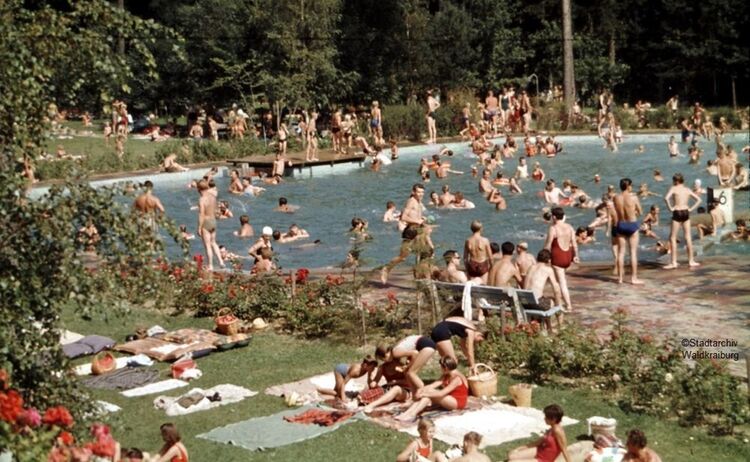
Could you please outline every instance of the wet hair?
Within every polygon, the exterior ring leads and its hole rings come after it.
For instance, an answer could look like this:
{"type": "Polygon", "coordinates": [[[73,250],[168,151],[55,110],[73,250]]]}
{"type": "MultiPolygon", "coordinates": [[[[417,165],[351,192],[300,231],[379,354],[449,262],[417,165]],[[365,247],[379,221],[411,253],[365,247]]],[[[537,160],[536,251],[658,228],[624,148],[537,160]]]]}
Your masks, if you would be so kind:
{"type": "Polygon", "coordinates": [[[544,212],[542,216],[545,221],[547,221],[551,220],[552,216],[551,212],[547,211],[548,212],[544,212]]]}
{"type": "Polygon", "coordinates": [[[435,154],[433,155],[432,156],[432,160],[439,163],[440,162],[440,158],[439,154],[435,154]]]}
{"type": "Polygon", "coordinates": [[[685,183],[684,182],[684,178],[682,174],[681,173],[677,173],[672,177],[673,183],[674,185],[681,184],[685,183]]]}
{"type": "Polygon", "coordinates": [[[279,230],[275,230],[274,232],[273,230],[272,236],[274,240],[279,240],[281,237],[281,233],[279,230]]]}
{"type": "Polygon", "coordinates": [[[368,355],[363,358],[361,364],[373,367],[377,367],[378,363],[378,362],[372,355],[368,355]]]}
{"type": "Polygon", "coordinates": [[[442,186],[442,191],[444,192],[448,192],[450,190],[450,186],[446,184],[442,186]]]}
{"type": "Polygon", "coordinates": [[[650,210],[652,212],[657,210],[655,209],[659,208],[655,205],[651,205],[650,210]]]}
{"type": "Polygon", "coordinates": [[[746,225],[746,220],[742,219],[738,219],[735,223],[737,227],[738,226],[745,227],[746,225]]]}
{"type": "Polygon", "coordinates": [[[418,422],[418,424],[417,429],[420,433],[429,429],[434,428],[434,423],[431,419],[427,418],[420,418],[418,422]]]}
{"type": "Polygon", "coordinates": [[[249,222],[249,216],[247,215],[241,215],[239,218],[241,225],[248,224],[249,222]]]}
{"type": "Polygon", "coordinates": [[[395,204],[393,201],[387,201],[386,206],[387,209],[394,208],[395,208],[396,205],[395,204]]]}
{"type": "Polygon", "coordinates": [[[209,183],[204,179],[197,182],[197,189],[200,191],[204,191],[208,189],[209,189],[209,183]]]}
{"type": "Polygon", "coordinates": [[[545,418],[549,419],[555,423],[560,423],[564,414],[563,409],[559,405],[555,404],[547,405],[543,410],[545,418]]]}
{"type": "Polygon", "coordinates": [[[364,223],[361,218],[355,217],[351,219],[351,225],[352,229],[353,229],[364,223]]]}
{"type": "Polygon", "coordinates": [[[230,172],[234,174],[236,174],[239,178],[240,176],[240,174],[239,170],[235,169],[234,169],[230,172]]]}
{"type": "Polygon", "coordinates": [[[579,196],[579,200],[578,198],[580,204],[585,204],[587,202],[588,198],[587,196],[583,195],[579,196]]]}
{"type": "Polygon", "coordinates": [[[446,263],[447,263],[453,258],[459,256],[458,252],[454,250],[447,250],[443,255],[443,257],[446,263]]]}
{"type": "Polygon", "coordinates": [[[423,190],[425,189],[423,184],[419,183],[412,185],[412,192],[416,192],[418,188],[423,190]]]}
{"type": "Polygon", "coordinates": [[[541,249],[543,250],[540,250],[537,256],[537,261],[541,263],[549,263],[551,260],[551,253],[550,251],[546,249],[541,249]]]}
{"type": "Polygon", "coordinates": [[[563,219],[565,215],[564,210],[560,207],[554,207],[551,211],[552,216],[556,219],[558,220],[562,220],[563,219]]]}
{"type": "Polygon", "coordinates": [[[470,443],[478,447],[481,443],[482,439],[482,435],[478,434],[477,432],[471,431],[464,435],[463,441],[466,443],[470,443]]]}
{"type": "Polygon", "coordinates": [[[476,220],[475,220],[471,222],[470,228],[472,232],[477,232],[481,230],[482,229],[482,225],[480,221],[476,220]]]}
{"type": "Polygon", "coordinates": [[[208,180],[208,185],[211,189],[212,188],[216,187],[216,184],[214,179],[212,178],[208,180]]]}
{"type": "Polygon", "coordinates": [[[451,371],[456,369],[458,365],[455,359],[449,356],[445,356],[447,357],[442,357],[439,362],[440,366],[443,367],[448,370],[451,371]]]}
{"type": "Polygon", "coordinates": [[[513,254],[515,250],[515,245],[511,242],[507,241],[503,243],[501,247],[502,251],[502,255],[513,255],[513,254]]]}
{"type": "Polygon", "coordinates": [[[502,250],[501,249],[499,244],[495,242],[491,242],[490,244],[490,248],[493,255],[498,253],[502,250]]]}
{"type": "Polygon", "coordinates": [[[375,358],[376,358],[380,360],[384,360],[387,354],[392,351],[393,347],[381,344],[376,347],[375,354],[375,358]]]}
{"type": "Polygon", "coordinates": [[[288,203],[288,201],[286,197],[280,197],[278,200],[279,206],[287,205],[288,203]]]}
{"type": "Polygon", "coordinates": [[[619,184],[621,191],[625,191],[629,188],[628,187],[632,185],[632,180],[628,178],[625,178],[621,179],[619,184]]]}
{"type": "Polygon", "coordinates": [[[160,431],[163,438],[165,442],[164,448],[162,450],[162,456],[164,452],[165,452],[175,444],[181,441],[181,437],[176,427],[173,423],[165,423],[160,426],[160,431]]]}
{"type": "Polygon", "coordinates": [[[153,184],[150,180],[146,180],[143,185],[145,189],[152,189],[154,185],[153,184]]]}
{"type": "Polygon", "coordinates": [[[645,448],[647,444],[647,439],[645,435],[641,430],[637,429],[633,429],[628,432],[627,437],[627,445],[631,445],[641,449],[645,448]]]}
{"type": "Polygon", "coordinates": [[[587,228],[583,227],[584,226],[579,226],[576,230],[575,234],[577,235],[585,233],[588,234],[587,228]]]}

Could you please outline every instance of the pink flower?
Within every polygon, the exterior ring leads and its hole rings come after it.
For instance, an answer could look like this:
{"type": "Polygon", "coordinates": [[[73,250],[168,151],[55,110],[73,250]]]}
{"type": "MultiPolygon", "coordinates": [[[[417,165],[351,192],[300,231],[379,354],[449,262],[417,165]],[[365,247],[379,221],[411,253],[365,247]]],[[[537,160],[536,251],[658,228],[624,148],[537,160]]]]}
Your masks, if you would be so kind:
{"type": "Polygon", "coordinates": [[[38,411],[34,408],[25,409],[17,418],[17,423],[23,426],[27,426],[33,428],[37,427],[41,424],[42,420],[41,416],[38,411]]]}

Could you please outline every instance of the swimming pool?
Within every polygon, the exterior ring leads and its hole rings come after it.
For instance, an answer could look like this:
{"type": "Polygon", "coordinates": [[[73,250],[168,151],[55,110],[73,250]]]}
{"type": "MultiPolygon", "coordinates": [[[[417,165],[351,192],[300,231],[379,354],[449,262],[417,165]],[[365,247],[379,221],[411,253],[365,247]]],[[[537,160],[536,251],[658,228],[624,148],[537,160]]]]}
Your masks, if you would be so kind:
{"type": "MultiPolygon", "coordinates": [[[[228,200],[235,218],[218,221],[217,241],[233,252],[244,255],[266,225],[285,232],[293,222],[307,230],[312,237],[294,243],[274,245],[280,266],[285,268],[334,266],[340,264],[354,244],[348,232],[351,219],[356,216],[368,220],[371,240],[361,245],[363,266],[372,267],[386,263],[398,252],[401,239],[395,223],[382,223],[386,202],[392,199],[400,210],[409,195],[412,184],[419,182],[418,168],[419,158],[438,153],[440,146],[416,146],[400,149],[401,158],[376,173],[355,164],[334,169],[324,167],[288,180],[281,185],[271,186],[260,197],[236,196],[227,193],[228,180],[226,176],[218,177],[219,200],[228,200]],[[244,240],[231,234],[239,228],[239,217],[248,213],[257,237],[244,240]],[[296,213],[288,214],[273,211],[280,196],[287,197],[290,204],[301,206],[296,213]],[[317,246],[301,246],[319,239],[317,246]]],[[[555,158],[537,157],[528,160],[530,173],[535,160],[540,162],[548,178],[554,178],[561,187],[563,179],[570,179],[594,199],[600,198],[610,184],[618,188],[620,178],[627,176],[633,180],[635,189],[644,181],[658,196],[641,200],[645,211],[654,203],[661,207],[660,225],[654,229],[661,239],[668,236],[669,215],[662,198],[671,184],[671,175],[682,172],[689,187],[697,177],[701,179],[704,187],[716,186],[716,181],[705,172],[706,159],[714,158],[714,142],[700,141],[705,154],[699,165],[688,165],[687,144],[680,144],[681,156],[670,159],[666,150],[670,134],[627,135],[616,154],[602,148],[602,141],[594,136],[559,137],[565,151],[555,158]],[[658,167],[666,180],[655,183],[651,173],[658,167]],[[598,172],[602,182],[596,185],[592,179],[598,172]],[[638,145],[644,145],[645,153],[635,154],[638,145]]],[[[463,250],[463,241],[470,235],[469,224],[474,218],[483,222],[486,237],[497,243],[527,241],[533,255],[541,249],[547,228],[541,217],[541,209],[546,205],[538,193],[543,190],[543,183],[526,180],[521,183],[523,194],[512,195],[502,188],[508,204],[508,210],[497,212],[478,193],[478,179],[471,176],[470,171],[476,157],[471,153],[467,143],[454,143],[447,145],[456,153],[450,161],[454,170],[464,171],[465,175],[450,175],[446,180],[434,179],[426,184],[425,205],[431,191],[439,191],[443,184],[449,184],[453,192],[460,191],[477,206],[472,210],[452,210],[428,208],[428,214],[434,216],[437,226],[432,236],[437,256],[449,249],[463,250]]],[[[196,232],[197,212],[189,208],[197,204],[198,196],[196,190],[187,189],[185,177],[178,181],[166,175],[156,175],[154,192],[162,200],[169,216],[179,224],[187,224],[189,232],[196,232]]],[[[611,260],[609,241],[600,229],[596,232],[597,243],[580,247],[581,261],[611,260]]],[[[706,247],[705,255],[749,253],[750,247],[747,243],[730,243],[706,247]]],[[[594,219],[595,211],[567,207],[568,222],[575,227],[587,225],[594,219]]],[[[641,238],[640,260],[655,260],[654,239],[641,238]]],[[[735,196],[735,210],[746,210],[750,204],[749,192],[738,192],[735,196]]],[[[725,140],[739,151],[748,140],[745,135],[732,135],[725,140]]],[[[503,171],[512,176],[518,163],[518,154],[515,159],[506,159],[503,171]]],[[[197,239],[191,242],[192,253],[203,253],[202,242],[197,239]]],[[[188,173],[188,178],[202,176],[203,170],[188,173]]],[[[522,151],[522,138],[516,139],[522,151]]],[[[177,252],[177,246],[170,246],[171,252],[177,252]]]]}

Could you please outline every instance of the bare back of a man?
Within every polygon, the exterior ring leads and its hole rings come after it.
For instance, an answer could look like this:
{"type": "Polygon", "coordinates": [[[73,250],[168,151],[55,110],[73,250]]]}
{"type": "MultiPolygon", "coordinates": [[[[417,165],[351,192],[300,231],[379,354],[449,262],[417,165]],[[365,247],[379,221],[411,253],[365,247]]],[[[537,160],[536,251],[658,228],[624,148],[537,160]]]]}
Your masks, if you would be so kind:
{"type": "Polygon", "coordinates": [[[615,258],[619,284],[623,282],[624,272],[624,260],[626,247],[630,249],[631,267],[632,272],[631,279],[631,284],[643,284],[637,277],[637,267],[638,263],[637,252],[639,237],[640,224],[637,219],[642,214],[642,209],[637,195],[632,192],[632,181],[628,178],[623,178],[620,183],[621,194],[615,196],[613,200],[615,212],[615,223],[613,227],[613,234],[616,238],[617,249],[615,258]]]}
{"type": "Polygon", "coordinates": [[[471,224],[472,235],[465,241],[464,256],[464,261],[468,276],[471,278],[480,278],[484,284],[487,280],[487,274],[490,270],[492,262],[492,253],[489,240],[481,235],[482,225],[480,222],[475,220],[471,224]]]}

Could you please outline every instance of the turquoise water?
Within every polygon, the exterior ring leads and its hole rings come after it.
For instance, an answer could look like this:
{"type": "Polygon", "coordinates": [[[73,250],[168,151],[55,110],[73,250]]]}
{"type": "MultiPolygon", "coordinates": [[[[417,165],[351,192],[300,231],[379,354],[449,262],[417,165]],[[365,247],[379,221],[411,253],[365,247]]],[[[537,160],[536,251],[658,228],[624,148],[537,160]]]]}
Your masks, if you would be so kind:
{"type": "MultiPolygon", "coordinates": [[[[353,164],[330,173],[328,167],[293,178],[278,186],[269,186],[260,197],[236,196],[227,193],[228,177],[217,178],[220,200],[228,200],[235,218],[218,221],[217,241],[233,252],[244,256],[265,225],[285,232],[292,222],[307,230],[312,238],[289,244],[274,243],[279,265],[284,268],[336,266],[341,263],[354,244],[348,233],[351,219],[356,216],[368,220],[372,240],[361,245],[363,265],[371,267],[386,263],[397,253],[401,240],[395,223],[382,223],[386,202],[392,199],[400,210],[409,195],[412,184],[419,182],[417,170],[420,158],[439,152],[439,146],[418,146],[401,150],[401,158],[377,173],[353,164]],[[239,228],[239,216],[244,213],[249,215],[257,236],[244,241],[231,233],[239,228]],[[295,214],[286,214],[273,211],[280,196],[287,197],[290,204],[301,206],[295,214]],[[299,246],[317,239],[320,245],[308,248],[299,246]]],[[[540,162],[548,178],[554,178],[561,187],[563,179],[571,179],[593,198],[600,198],[609,184],[617,186],[621,177],[629,176],[636,186],[646,181],[650,189],[661,196],[641,200],[645,211],[654,203],[661,207],[660,225],[654,230],[662,239],[668,236],[669,216],[662,198],[671,184],[671,175],[681,171],[691,187],[695,178],[701,178],[704,187],[714,186],[717,182],[705,172],[705,161],[714,157],[715,148],[712,142],[701,141],[701,146],[706,152],[700,165],[688,165],[687,144],[680,144],[681,157],[669,158],[667,151],[668,134],[626,136],[617,154],[605,150],[600,140],[592,136],[561,137],[565,150],[555,158],[537,157],[527,160],[540,162]],[[667,181],[655,183],[651,172],[659,168],[667,181]],[[646,147],[643,154],[634,153],[639,145],[646,147]],[[602,183],[595,184],[592,177],[598,173],[602,183]]],[[[449,144],[454,151],[452,169],[467,172],[463,175],[451,175],[445,180],[434,179],[426,184],[425,205],[430,191],[438,191],[447,182],[454,193],[460,191],[477,206],[472,210],[450,210],[429,208],[428,214],[435,216],[437,226],[432,236],[437,256],[449,249],[462,250],[472,219],[483,221],[486,236],[497,243],[526,240],[534,254],[541,249],[547,228],[541,219],[541,209],[546,206],[540,195],[544,184],[529,179],[521,183],[523,194],[513,196],[503,189],[508,205],[508,210],[497,212],[478,193],[478,180],[469,174],[475,158],[465,143],[449,144]]],[[[197,204],[198,192],[186,188],[186,182],[162,181],[154,176],[155,194],[161,198],[169,216],[179,224],[187,224],[189,232],[195,232],[197,212],[189,207],[197,204]]],[[[580,247],[582,261],[611,260],[609,241],[601,229],[596,232],[597,243],[580,247]]],[[[705,255],[747,253],[750,245],[742,242],[706,247],[705,255]]],[[[567,207],[568,222],[575,227],[589,225],[596,212],[567,207]]],[[[655,260],[654,239],[642,238],[640,260],[655,260]]],[[[750,202],[749,192],[739,192],[734,198],[736,211],[747,209],[750,202]]],[[[738,152],[747,141],[745,136],[735,135],[727,140],[738,152]]],[[[513,174],[518,163],[517,158],[505,160],[504,173],[513,174]]],[[[192,253],[203,253],[202,242],[193,240],[192,253]]]]}

